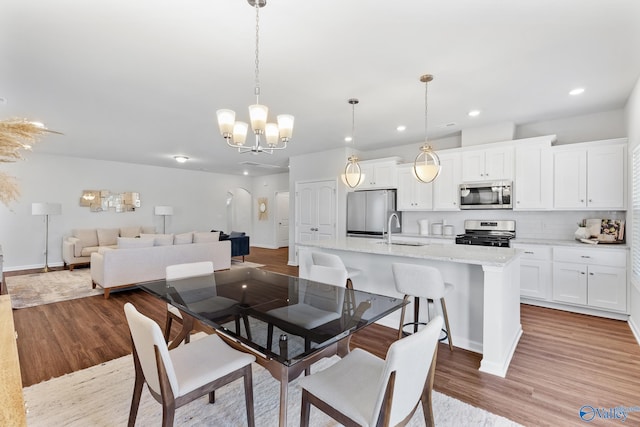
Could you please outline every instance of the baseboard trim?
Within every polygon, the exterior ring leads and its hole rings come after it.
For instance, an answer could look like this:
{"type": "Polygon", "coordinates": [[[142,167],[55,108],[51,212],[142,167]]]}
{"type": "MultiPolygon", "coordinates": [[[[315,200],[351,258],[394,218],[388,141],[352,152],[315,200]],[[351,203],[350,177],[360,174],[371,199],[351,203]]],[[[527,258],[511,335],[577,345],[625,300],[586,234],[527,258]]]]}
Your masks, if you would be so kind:
{"type": "Polygon", "coordinates": [[[270,245],[256,244],[252,243],[251,246],[260,248],[269,249],[279,249],[279,247],[277,246],[270,245]]]}

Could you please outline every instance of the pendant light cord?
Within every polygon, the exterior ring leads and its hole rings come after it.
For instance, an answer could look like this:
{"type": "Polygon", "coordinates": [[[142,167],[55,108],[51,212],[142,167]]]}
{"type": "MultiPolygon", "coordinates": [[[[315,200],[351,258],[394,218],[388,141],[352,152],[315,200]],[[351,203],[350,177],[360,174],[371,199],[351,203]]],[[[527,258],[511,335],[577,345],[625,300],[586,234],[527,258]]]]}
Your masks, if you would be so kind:
{"type": "Polygon", "coordinates": [[[255,40],[255,86],[256,104],[259,104],[260,87],[259,72],[259,14],[260,6],[257,0],[255,6],[256,11],[255,40]]]}
{"type": "Polygon", "coordinates": [[[429,81],[425,82],[425,111],[424,126],[425,144],[429,143],[428,142],[428,137],[427,133],[428,127],[428,82],[429,81]]]}

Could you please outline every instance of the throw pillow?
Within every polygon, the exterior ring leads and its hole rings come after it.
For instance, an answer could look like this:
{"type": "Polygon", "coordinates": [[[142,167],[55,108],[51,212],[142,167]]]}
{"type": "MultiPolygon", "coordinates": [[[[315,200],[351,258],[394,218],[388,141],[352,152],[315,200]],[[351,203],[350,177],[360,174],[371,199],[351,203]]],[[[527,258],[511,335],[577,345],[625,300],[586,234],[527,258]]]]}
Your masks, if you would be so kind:
{"type": "Polygon", "coordinates": [[[117,242],[119,249],[132,248],[137,248],[152,247],[154,244],[154,238],[140,238],[122,237],[118,237],[117,242]]]}
{"type": "Polygon", "coordinates": [[[98,242],[99,246],[109,246],[117,244],[117,239],[119,236],[119,229],[115,228],[111,228],[107,229],[97,228],[97,234],[98,242]]]}
{"type": "Polygon", "coordinates": [[[185,233],[177,234],[174,237],[174,245],[185,244],[189,244],[193,243],[193,232],[189,232],[185,233]]]}
{"type": "Polygon", "coordinates": [[[220,232],[194,232],[193,235],[193,243],[204,243],[215,242],[219,241],[219,238],[220,232]]]}
{"type": "Polygon", "coordinates": [[[130,237],[132,238],[139,237],[141,232],[141,227],[137,226],[133,226],[131,227],[124,227],[120,228],[120,236],[123,237],[130,237]]]}
{"type": "Polygon", "coordinates": [[[98,239],[97,234],[95,229],[72,229],[72,235],[77,238],[81,240],[81,247],[94,246],[98,246],[98,239]]]}
{"type": "Polygon", "coordinates": [[[156,234],[154,238],[154,246],[166,246],[173,245],[174,239],[174,235],[172,234],[156,234]]]}
{"type": "Polygon", "coordinates": [[[156,232],[155,227],[153,226],[142,226],[141,229],[141,233],[151,234],[155,234],[156,232]]]}

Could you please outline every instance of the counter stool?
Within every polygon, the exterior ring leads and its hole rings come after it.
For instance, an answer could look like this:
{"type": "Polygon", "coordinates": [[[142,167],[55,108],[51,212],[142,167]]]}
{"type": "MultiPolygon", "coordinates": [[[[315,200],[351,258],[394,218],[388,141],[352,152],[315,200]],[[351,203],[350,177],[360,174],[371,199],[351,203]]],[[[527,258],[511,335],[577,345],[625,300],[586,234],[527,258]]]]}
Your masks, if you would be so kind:
{"type": "Polygon", "coordinates": [[[453,351],[453,347],[445,301],[445,294],[453,288],[452,284],[443,281],[440,271],[434,267],[414,264],[392,263],[392,269],[397,291],[403,294],[406,302],[412,295],[414,298],[414,313],[413,322],[404,323],[406,306],[403,306],[401,314],[400,324],[398,332],[398,339],[402,338],[403,334],[408,335],[411,333],[404,331],[405,327],[413,325],[413,333],[417,332],[419,325],[426,325],[426,323],[419,321],[419,298],[423,298],[427,299],[427,319],[431,319],[429,311],[429,302],[440,301],[442,311],[446,328],[442,330],[444,337],[440,338],[440,342],[448,339],[449,350],[453,351]]]}
{"type": "MultiPolygon", "coordinates": [[[[338,255],[321,252],[312,252],[312,261],[314,265],[344,270],[347,272],[346,288],[349,290],[353,290],[353,285],[352,278],[361,274],[362,270],[346,267],[341,259],[338,255]]],[[[353,296],[348,292],[345,298],[345,313],[353,313],[355,309],[354,305],[353,296]]]]}

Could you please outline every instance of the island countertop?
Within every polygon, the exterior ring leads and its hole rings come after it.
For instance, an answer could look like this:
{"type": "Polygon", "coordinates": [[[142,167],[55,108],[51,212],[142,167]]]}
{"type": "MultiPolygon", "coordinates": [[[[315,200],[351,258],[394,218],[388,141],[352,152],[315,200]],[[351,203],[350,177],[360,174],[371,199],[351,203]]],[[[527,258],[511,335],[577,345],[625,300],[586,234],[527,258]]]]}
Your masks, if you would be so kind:
{"type": "Polygon", "coordinates": [[[386,244],[386,240],[354,237],[324,240],[300,242],[296,245],[344,251],[385,255],[469,264],[486,266],[503,267],[509,264],[521,254],[519,250],[512,248],[504,248],[469,245],[441,244],[434,243],[417,245],[413,242],[404,243],[393,239],[391,245],[386,244]]]}

